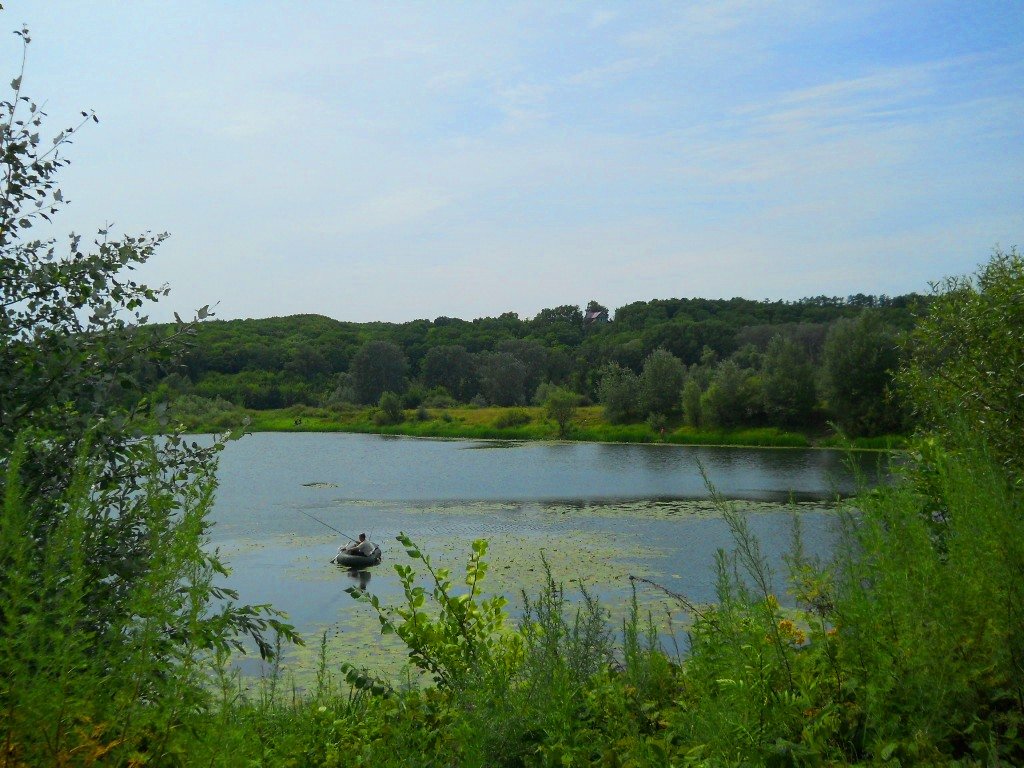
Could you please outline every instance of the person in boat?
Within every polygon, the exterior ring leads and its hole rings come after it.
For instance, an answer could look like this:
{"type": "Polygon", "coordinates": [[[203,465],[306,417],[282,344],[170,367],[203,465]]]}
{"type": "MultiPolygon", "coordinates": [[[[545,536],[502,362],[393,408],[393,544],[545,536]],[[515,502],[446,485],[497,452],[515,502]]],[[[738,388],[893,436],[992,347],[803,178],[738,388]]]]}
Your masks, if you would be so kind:
{"type": "Polygon", "coordinates": [[[339,551],[346,554],[359,554],[367,557],[373,554],[374,548],[373,544],[368,540],[365,533],[360,533],[357,541],[350,542],[339,549],[339,551]]]}

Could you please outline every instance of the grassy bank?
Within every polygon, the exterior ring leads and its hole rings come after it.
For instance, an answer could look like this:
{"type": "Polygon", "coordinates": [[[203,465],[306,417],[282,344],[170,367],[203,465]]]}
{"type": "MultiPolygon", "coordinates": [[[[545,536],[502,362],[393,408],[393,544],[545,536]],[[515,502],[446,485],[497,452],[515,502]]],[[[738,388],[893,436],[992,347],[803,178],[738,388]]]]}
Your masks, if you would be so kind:
{"type": "Polygon", "coordinates": [[[420,437],[519,440],[566,440],[592,442],[657,443],[692,445],[805,448],[810,447],[850,447],[863,450],[889,450],[904,447],[906,440],[897,435],[847,440],[837,435],[784,430],[774,427],[757,427],[733,429],[694,428],[670,421],[663,430],[653,428],[646,423],[612,424],[605,420],[600,405],[579,408],[565,436],[560,438],[556,423],[547,418],[543,407],[463,407],[411,409],[404,411],[402,422],[389,424],[379,422],[379,409],[372,407],[350,407],[339,409],[314,408],[303,406],[274,410],[245,410],[223,401],[192,402],[174,414],[191,432],[215,432],[239,426],[248,418],[248,430],[254,432],[340,432],[400,435],[420,437]]]}
{"type": "MultiPolygon", "coordinates": [[[[131,671],[152,661],[146,636],[133,643],[127,663],[85,637],[75,644],[35,644],[16,634],[0,651],[16,704],[0,720],[6,747],[0,765],[382,766],[568,766],[1013,765],[1024,759],[1020,630],[1024,611],[1019,592],[1023,540],[1021,498],[985,457],[933,455],[924,499],[920,477],[856,500],[859,524],[846,530],[830,566],[803,557],[798,536],[788,563],[788,607],[772,593],[770,569],[741,512],[723,501],[722,513],[733,535],[732,551],[718,555],[716,603],[699,606],[669,592],[689,614],[687,654],[658,643],[659,621],[635,607],[620,624],[591,596],[570,604],[562,585],[549,578],[537,594],[524,594],[521,617],[514,620],[502,596],[488,592],[488,543],[475,541],[461,577],[416,543],[399,537],[410,559],[396,564],[404,589],[393,606],[353,589],[352,609],[379,618],[382,633],[400,638],[416,670],[399,680],[381,677],[328,652],[325,636],[314,684],[300,691],[273,670],[256,688],[242,686],[226,665],[226,657],[196,645],[161,669],[153,696],[140,696],[131,671]],[[945,512],[941,520],[929,513],[935,504],[945,512]]],[[[24,537],[10,524],[17,511],[10,505],[0,520],[0,550],[9,551],[24,537]]],[[[34,627],[48,606],[26,600],[17,604],[34,627]]],[[[637,590],[660,588],[638,579],[637,590]]]]}

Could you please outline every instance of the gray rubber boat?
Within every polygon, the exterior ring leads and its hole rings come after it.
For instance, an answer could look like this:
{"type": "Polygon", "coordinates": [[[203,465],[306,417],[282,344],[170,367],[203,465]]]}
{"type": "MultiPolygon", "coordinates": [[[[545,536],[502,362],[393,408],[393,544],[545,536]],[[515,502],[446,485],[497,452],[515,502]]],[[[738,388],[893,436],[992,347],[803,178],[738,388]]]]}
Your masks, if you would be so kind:
{"type": "Polygon", "coordinates": [[[351,568],[366,568],[374,566],[380,563],[382,558],[382,552],[379,545],[374,544],[374,549],[370,555],[365,555],[349,552],[339,551],[331,561],[333,563],[340,566],[351,568]]]}

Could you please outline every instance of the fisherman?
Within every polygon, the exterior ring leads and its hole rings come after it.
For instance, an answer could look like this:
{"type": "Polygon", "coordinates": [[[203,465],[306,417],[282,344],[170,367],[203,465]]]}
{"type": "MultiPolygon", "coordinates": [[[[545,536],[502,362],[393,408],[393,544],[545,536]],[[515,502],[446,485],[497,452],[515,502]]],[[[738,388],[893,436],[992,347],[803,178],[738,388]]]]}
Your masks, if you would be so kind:
{"type": "Polygon", "coordinates": [[[374,548],[373,544],[367,539],[366,533],[360,533],[357,541],[350,542],[339,549],[340,552],[348,554],[357,554],[369,557],[368,556],[372,555],[374,548]]]}

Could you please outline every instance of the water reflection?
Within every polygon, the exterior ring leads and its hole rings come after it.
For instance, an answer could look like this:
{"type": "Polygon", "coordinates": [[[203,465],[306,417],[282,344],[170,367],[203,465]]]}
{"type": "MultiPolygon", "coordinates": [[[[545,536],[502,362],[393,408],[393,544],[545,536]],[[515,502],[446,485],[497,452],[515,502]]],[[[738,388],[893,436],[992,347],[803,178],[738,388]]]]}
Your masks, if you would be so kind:
{"type": "Polygon", "coordinates": [[[368,569],[346,568],[343,565],[338,567],[346,570],[349,578],[357,582],[359,589],[365,590],[370,582],[372,575],[368,569]]]}

